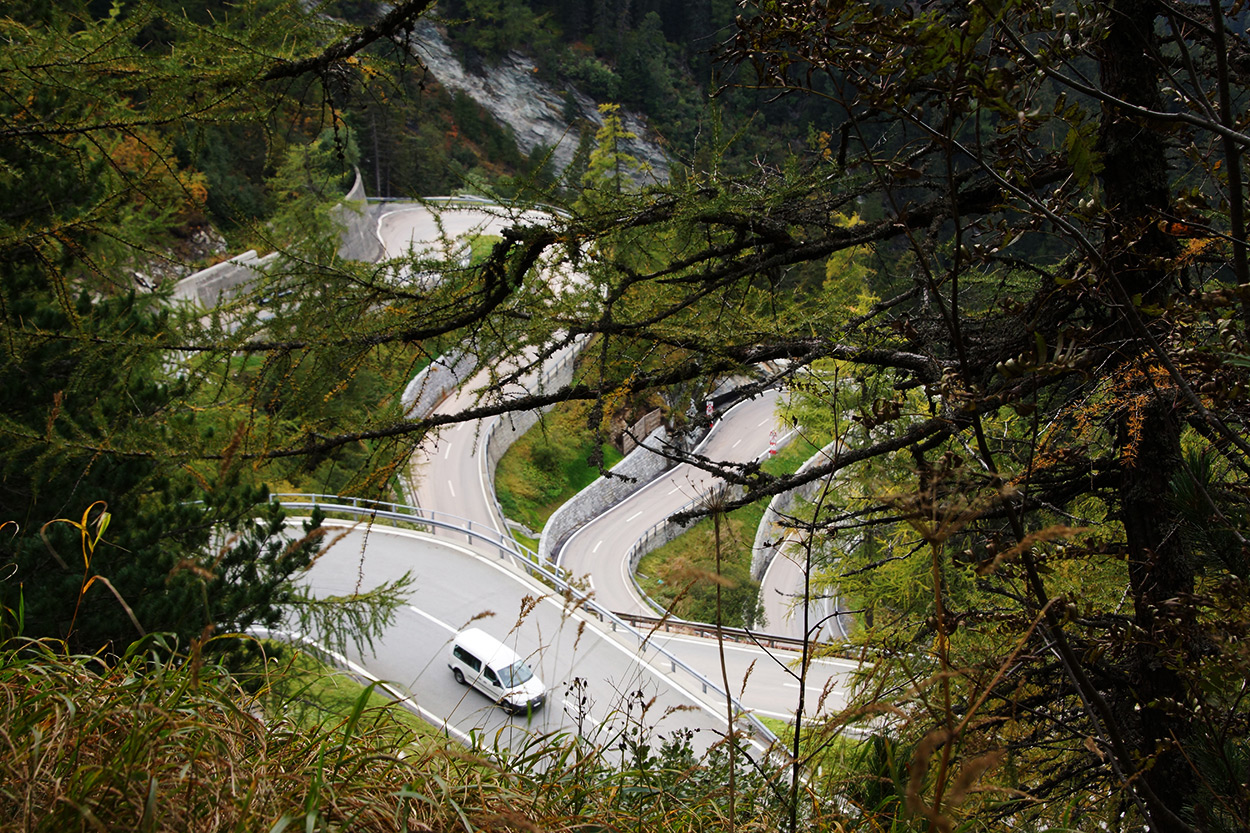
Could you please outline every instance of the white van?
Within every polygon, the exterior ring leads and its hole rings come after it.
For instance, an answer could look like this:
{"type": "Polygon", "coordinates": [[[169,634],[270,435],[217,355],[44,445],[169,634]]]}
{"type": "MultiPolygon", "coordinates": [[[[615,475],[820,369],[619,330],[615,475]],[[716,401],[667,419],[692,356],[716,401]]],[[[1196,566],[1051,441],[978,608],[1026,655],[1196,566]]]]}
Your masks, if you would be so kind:
{"type": "Polygon", "coordinates": [[[493,699],[507,711],[513,714],[542,707],[547,695],[543,683],[517,654],[498,640],[478,628],[469,628],[457,634],[451,642],[448,665],[458,683],[472,686],[493,699]]]}

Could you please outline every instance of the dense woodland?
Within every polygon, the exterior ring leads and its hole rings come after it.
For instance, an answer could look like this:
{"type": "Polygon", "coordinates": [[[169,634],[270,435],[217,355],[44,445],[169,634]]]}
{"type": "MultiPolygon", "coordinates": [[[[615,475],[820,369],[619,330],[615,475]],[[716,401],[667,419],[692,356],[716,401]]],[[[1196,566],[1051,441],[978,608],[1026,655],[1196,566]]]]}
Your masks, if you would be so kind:
{"type": "Polygon", "coordinates": [[[1235,831],[1250,828],[1249,441],[1250,293],[1243,152],[1250,146],[1250,13],[1239,0],[933,0],[922,2],[591,3],[485,0],[338,3],[317,11],[283,0],[203,4],[16,1],[0,10],[0,562],[8,722],[112,737],[114,692],[188,721],[168,723],[207,739],[220,718],[242,745],[284,751],[234,795],[219,795],[226,750],[173,792],[123,785],[179,755],[153,736],[149,763],[80,779],[72,742],[53,761],[5,736],[29,772],[0,782],[52,784],[46,793],[0,788],[6,818],[27,829],[186,829],[181,806],[214,806],[203,827],[516,828],[1235,831]],[[345,733],[307,747],[279,723],[254,720],[245,657],[212,637],[302,609],[344,637],[366,641],[403,593],[402,585],[325,611],[291,583],[320,547],[316,519],[294,547],[283,542],[268,490],[291,485],[389,497],[405,460],[439,423],[573,400],[589,402],[587,427],[606,433],[625,403],[663,403],[678,438],[688,404],[729,378],[750,378],[737,397],[779,384],[794,392],[793,423],[837,438],[826,462],[792,477],[690,455],[678,441],[664,451],[723,474],[734,486],[712,515],[807,482],[821,487],[791,522],[806,551],[811,592],[835,589],[847,600],[862,668],[851,707],[818,723],[796,722],[786,748],[752,766],[731,737],[712,760],[637,743],[612,766],[574,739],[543,738],[517,758],[422,755],[420,772],[350,720],[345,733]],[[565,211],[546,224],[516,225],[474,263],[405,262],[410,272],[442,274],[436,286],[395,283],[395,268],[340,259],[333,208],[355,166],[392,195],[472,189],[506,200],[540,199],[565,211]],[[416,19],[435,12],[467,64],[483,71],[515,44],[527,44],[552,85],[573,85],[608,106],[575,171],[544,171],[470,101],[441,91],[408,50],[416,19]],[[415,371],[454,342],[486,360],[529,347],[546,356],[578,337],[590,344],[573,383],[518,399],[490,395],[452,419],[404,415],[397,394],[415,371]],[[255,292],[210,312],[168,305],[168,275],[196,260],[209,227],[229,242],[283,253],[255,292]],[[616,103],[640,110],[673,150],[670,183],[633,189],[612,136],[616,103]],[[59,723],[94,713],[69,695],[99,682],[100,723],[59,723]],[[584,273],[586,284],[557,293],[541,276],[554,266],[584,273]],[[283,795],[264,788],[275,771],[290,779],[283,795]]]}

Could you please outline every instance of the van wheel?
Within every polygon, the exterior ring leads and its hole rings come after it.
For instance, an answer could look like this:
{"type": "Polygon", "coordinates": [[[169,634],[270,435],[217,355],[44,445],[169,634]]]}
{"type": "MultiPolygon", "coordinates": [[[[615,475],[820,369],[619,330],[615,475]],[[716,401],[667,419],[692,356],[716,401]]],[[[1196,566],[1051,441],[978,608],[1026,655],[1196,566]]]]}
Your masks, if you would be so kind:
{"type": "Polygon", "coordinates": [[[457,683],[461,685],[465,685],[466,683],[464,676],[460,669],[456,668],[453,671],[453,675],[457,683]]]}

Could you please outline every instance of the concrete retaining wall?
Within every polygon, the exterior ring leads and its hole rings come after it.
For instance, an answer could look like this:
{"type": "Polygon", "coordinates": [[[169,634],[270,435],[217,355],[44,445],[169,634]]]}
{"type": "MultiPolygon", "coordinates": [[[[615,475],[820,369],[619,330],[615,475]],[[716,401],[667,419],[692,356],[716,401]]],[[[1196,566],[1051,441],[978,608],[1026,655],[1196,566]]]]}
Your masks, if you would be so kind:
{"type": "MultiPolygon", "coordinates": [[[[824,487],[826,480],[817,480],[778,495],[772,498],[757,529],[753,547],[751,574],[754,581],[760,582],[788,531],[783,522],[785,516],[793,510],[794,505],[799,498],[811,499],[824,487]]],[[[836,441],[819,450],[801,466],[797,473],[802,473],[828,461],[835,452],[837,445],[836,441]]]]}
{"type": "Polygon", "coordinates": [[[357,170],[354,184],[339,206],[333,209],[331,216],[342,225],[341,243],[338,255],[344,259],[365,262],[376,262],[381,260],[384,254],[382,244],[377,235],[377,211],[381,206],[370,206],[366,201],[366,194],[360,172],[357,170]]]}

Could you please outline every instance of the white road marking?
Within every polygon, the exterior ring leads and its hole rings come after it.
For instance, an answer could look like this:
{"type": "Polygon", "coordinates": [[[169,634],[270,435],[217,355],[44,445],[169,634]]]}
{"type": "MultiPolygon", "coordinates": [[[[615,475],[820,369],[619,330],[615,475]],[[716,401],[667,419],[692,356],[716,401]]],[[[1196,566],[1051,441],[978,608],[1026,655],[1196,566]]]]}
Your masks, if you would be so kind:
{"type": "MultiPolygon", "coordinates": [[[[512,572],[497,561],[460,545],[443,541],[435,541],[426,534],[408,530],[395,529],[378,526],[374,531],[426,541],[459,553],[529,588],[532,593],[567,615],[566,605],[562,596],[550,593],[550,589],[527,575],[512,572]]],[[[599,633],[602,643],[622,653],[640,668],[653,675],[657,679],[667,679],[669,684],[677,693],[708,714],[720,719],[720,712],[680,683],[670,677],[668,673],[653,665],[640,651],[632,650],[623,643],[609,637],[604,633],[599,633]]],[[[579,610],[574,610],[571,615],[575,619],[592,627],[596,627],[592,614],[579,610]]],[[[326,526],[351,527],[352,523],[330,519],[326,521],[326,526]]],[[[444,719],[427,714],[427,718],[436,725],[444,719]]],[[[764,750],[758,740],[751,740],[756,749],[764,750]]],[[[462,737],[463,733],[448,725],[453,732],[462,737]]],[[[627,575],[624,580],[629,584],[627,575]]]]}
{"type": "Polygon", "coordinates": [[[409,610],[425,618],[454,635],[458,632],[457,629],[437,618],[413,606],[407,606],[409,610]]]}
{"type": "Polygon", "coordinates": [[[451,481],[449,479],[448,484],[448,488],[452,498],[455,498],[455,494],[454,487],[451,481]]]}
{"type": "Polygon", "coordinates": [[[446,447],[444,455],[444,459],[449,459],[450,454],[451,450],[451,445],[449,442],[446,447]]]}
{"type": "Polygon", "coordinates": [[[740,437],[731,447],[732,448],[736,448],[742,441],[740,437]]]}
{"type": "Polygon", "coordinates": [[[759,423],[757,427],[762,427],[769,424],[770,420],[771,419],[767,419],[759,423]]]}
{"type": "Polygon", "coordinates": [[[639,511],[625,520],[626,523],[631,522],[642,515],[642,511],[639,511]]]}
{"type": "Polygon", "coordinates": [[[595,545],[592,550],[592,554],[597,552],[603,542],[603,539],[600,539],[595,545]]]}
{"type": "Polygon", "coordinates": [[[680,487],[674,487],[673,489],[666,493],[666,496],[672,495],[680,490],[680,487]]]}

